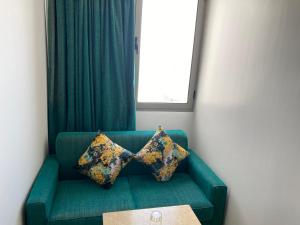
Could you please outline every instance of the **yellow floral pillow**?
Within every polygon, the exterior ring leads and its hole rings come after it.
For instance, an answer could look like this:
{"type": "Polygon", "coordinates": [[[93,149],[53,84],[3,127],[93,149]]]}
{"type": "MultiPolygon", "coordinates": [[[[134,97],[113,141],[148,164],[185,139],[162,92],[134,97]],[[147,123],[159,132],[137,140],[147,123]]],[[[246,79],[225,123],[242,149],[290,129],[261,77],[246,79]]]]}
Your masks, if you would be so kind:
{"type": "Polygon", "coordinates": [[[186,158],[189,154],[184,148],[177,144],[172,141],[172,140],[165,132],[160,126],[154,135],[148,142],[135,156],[136,160],[150,166],[157,181],[168,181],[172,176],[179,164],[179,162],[186,158]]]}
{"type": "Polygon", "coordinates": [[[129,151],[123,148],[117,144],[113,142],[104,134],[100,133],[100,134],[96,136],[92,143],[79,159],[77,167],[82,174],[86,175],[99,184],[105,188],[109,188],[113,184],[120,172],[133,157],[133,154],[129,151]]]}

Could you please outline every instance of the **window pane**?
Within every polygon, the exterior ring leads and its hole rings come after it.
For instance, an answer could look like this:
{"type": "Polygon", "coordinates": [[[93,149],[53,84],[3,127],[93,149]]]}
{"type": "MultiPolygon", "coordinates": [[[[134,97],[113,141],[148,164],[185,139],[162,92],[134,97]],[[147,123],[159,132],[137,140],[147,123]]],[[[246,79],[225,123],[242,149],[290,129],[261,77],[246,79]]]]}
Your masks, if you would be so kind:
{"type": "Polygon", "coordinates": [[[187,103],[188,97],[189,84],[193,47],[194,35],[197,11],[197,6],[198,0],[143,0],[140,52],[139,76],[138,97],[138,102],[178,103],[187,103]]]}

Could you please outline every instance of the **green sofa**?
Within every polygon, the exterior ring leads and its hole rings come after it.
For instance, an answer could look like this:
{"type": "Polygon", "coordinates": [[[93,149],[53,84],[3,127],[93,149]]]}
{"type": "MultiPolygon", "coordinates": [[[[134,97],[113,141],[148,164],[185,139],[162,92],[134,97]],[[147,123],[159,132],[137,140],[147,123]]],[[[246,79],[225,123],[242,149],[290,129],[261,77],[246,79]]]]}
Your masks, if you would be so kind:
{"type": "MultiPolygon", "coordinates": [[[[78,159],[96,135],[94,132],[65,132],[58,135],[56,142],[56,154],[47,157],[36,179],[26,202],[26,219],[28,225],[102,225],[102,213],[112,211],[189,204],[203,225],[221,225],[223,222],[227,190],[226,186],[204,162],[190,149],[190,156],[180,164],[171,180],[167,182],[157,182],[147,167],[133,160],[123,170],[110,190],[106,190],[78,173],[74,168],[78,159]]],[[[141,149],[153,135],[153,131],[119,131],[117,132],[105,132],[113,141],[135,153],[141,149]]],[[[184,132],[179,130],[168,130],[167,132],[173,140],[184,148],[188,149],[188,141],[184,132]]]]}

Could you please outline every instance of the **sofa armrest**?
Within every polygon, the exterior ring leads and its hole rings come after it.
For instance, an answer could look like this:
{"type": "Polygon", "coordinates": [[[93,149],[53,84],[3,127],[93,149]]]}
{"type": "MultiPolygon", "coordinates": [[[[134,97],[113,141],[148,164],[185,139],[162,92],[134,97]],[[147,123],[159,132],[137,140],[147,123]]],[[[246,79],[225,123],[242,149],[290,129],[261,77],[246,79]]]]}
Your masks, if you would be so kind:
{"type": "Polygon", "coordinates": [[[28,198],[26,202],[26,215],[27,225],[46,225],[48,220],[52,204],[56,189],[58,178],[58,174],[59,164],[54,156],[48,156],[42,166],[35,180],[28,198]]]}
{"type": "Polygon", "coordinates": [[[190,149],[190,155],[188,158],[188,171],[191,176],[201,189],[213,205],[214,207],[214,213],[213,220],[211,224],[215,225],[219,225],[223,224],[225,208],[227,195],[227,187],[223,182],[208,166],[194,151],[190,149]]]}

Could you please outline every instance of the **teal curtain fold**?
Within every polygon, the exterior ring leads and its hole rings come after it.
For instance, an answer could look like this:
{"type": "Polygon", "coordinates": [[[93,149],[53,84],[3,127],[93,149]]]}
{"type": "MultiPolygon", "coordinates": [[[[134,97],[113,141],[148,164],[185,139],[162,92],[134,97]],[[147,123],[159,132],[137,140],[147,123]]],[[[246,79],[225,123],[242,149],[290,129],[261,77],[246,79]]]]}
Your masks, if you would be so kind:
{"type": "Polygon", "coordinates": [[[48,0],[48,124],[50,152],[54,152],[55,140],[58,133],[64,131],[135,130],[135,102],[134,79],[134,32],[135,4],[134,0],[48,0]]]}

